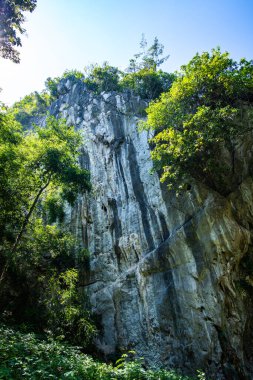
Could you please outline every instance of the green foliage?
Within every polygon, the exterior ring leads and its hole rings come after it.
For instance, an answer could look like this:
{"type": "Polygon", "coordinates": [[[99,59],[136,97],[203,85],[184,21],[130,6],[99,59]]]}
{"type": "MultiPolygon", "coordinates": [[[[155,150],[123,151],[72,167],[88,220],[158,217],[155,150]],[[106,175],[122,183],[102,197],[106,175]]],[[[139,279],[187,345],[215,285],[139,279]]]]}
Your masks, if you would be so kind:
{"type": "Polygon", "coordinates": [[[89,90],[91,90],[98,94],[104,91],[107,92],[116,91],[120,91],[119,81],[121,73],[116,67],[111,66],[105,61],[102,66],[96,64],[90,66],[85,69],[86,75],[84,82],[89,90]]]}
{"type": "Polygon", "coordinates": [[[148,67],[148,66],[132,72],[126,73],[121,72],[116,68],[104,63],[103,66],[93,65],[86,69],[87,74],[84,82],[88,89],[98,94],[104,91],[107,92],[116,91],[121,92],[125,90],[130,90],[144,99],[155,99],[163,92],[169,90],[176,75],[163,72],[162,70],[157,71],[152,67],[148,67]]]}
{"type": "Polygon", "coordinates": [[[135,54],[133,59],[130,59],[130,63],[127,69],[128,72],[135,72],[139,71],[143,69],[156,71],[158,67],[164,63],[169,57],[169,55],[162,57],[163,53],[164,47],[163,45],[159,43],[158,39],[156,36],[152,44],[148,49],[147,42],[143,33],[140,45],[141,50],[139,53],[135,54]]]}
{"type": "Polygon", "coordinates": [[[0,176],[2,185],[0,191],[0,203],[2,211],[0,216],[1,238],[13,241],[12,239],[7,239],[7,235],[11,234],[15,236],[18,230],[21,230],[23,225],[29,219],[30,215],[46,190],[48,194],[52,193],[57,188],[63,198],[72,203],[78,192],[82,192],[90,188],[89,179],[89,173],[79,167],[78,158],[78,150],[81,142],[81,138],[79,134],[75,132],[73,127],[68,127],[63,120],[57,120],[51,117],[47,118],[47,125],[43,128],[36,128],[28,133],[24,133],[12,115],[1,113],[2,122],[0,126],[2,131],[0,141],[0,176]],[[24,210],[27,210],[28,216],[24,217],[24,210]]]}
{"type": "Polygon", "coordinates": [[[14,103],[14,105],[8,111],[14,115],[16,120],[22,124],[23,128],[27,128],[31,127],[31,123],[34,117],[38,116],[45,115],[50,104],[50,96],[45,91],[41,93],[35,92],[28,95],[18,102],[14,103]]]}
{"type": "Polygon", "coordinates": [[[63,78],[66,79],[75,79],[80,80],[84,79],[84,74],[81,72],[77,70],[65,70],[64,75],[63,73],[63,78]]]}
{"type": "Polygon", "coordinates": [[[198,380],[206,380],[206,377],[204,372],[199,370],[197,370],[197,376],[198,380]]]}
{"type": "Polygon", "coordinates": [[[15,209],[14,202],[18,201],[21,191],[16,187],[17,181],[17,177],[16,173],[21,169],[21,161],[19,155],[19,147],[22,143],[22,133],[20,124],[16,122],[15,118],[11,115],[7,115],[3,107],[0,114],[0,126],[1,130],[0,137],[0,177],[1,181],[0,194],[0,205],[1,209],[0,222],[0,241],[2,241],[3,237],[11,234],[11,228],[9,228],[13,221],[14,227],[16,220],[21,214],[15,209]]]}
{"type": "Polygon", "coordinates": [[[35,380],[44,379],[102,380],[190,380],[190,378],[185,376],[180,375],[173,371],[159,370],[144,370],[139,360],[125,361],[123,368],[118,368],[95,361],[90,357],[81,353],[78,349],[59,342],[50,338],[42,340],[37,338],[34,334],[27,334],[19,332],[1,325],[0,330],[1,339],[0,352],[0,379],[6,380],[17,379],[31,379],[35,380]]]}
{"type": "Polygon", "coordinates": [[[69,127],[63,119],[57,120],[52,117],[48,117],[46,127],[40,128],[36,128],[35,131],[26,136],[27,149],[29,146],[30,162],[31,167],[39,173],[41,180],[44,176],[44,182],[50,181],[53,186],[57,185],[61,185],[63,190],[63,196],[69,197],[71,195],[76,196],[78,192],[83,192],[88,189],[90,189],[89,174],[86,170],[80,168],[78,161],[80,144],[82,140],[81,135],[74,130],[74,127],[69,127]],[[34,151],[30,152],[32,148],[34,151]]]}
{"type": "Polygon", "coordinates": [[[78,191],[84,191],[90,188],[89,179],[89,173],[79,167],[78,158],[78,150],[81,142],[81,138],[79,134],[75,132],[73,127],[68,127],[63,120],[57,120],[52,117],[48,117],[47,124],[44,128],[35,128],[35,130],[25,133],[15,119],[13,115],[2,112],[0,115],[1,124],[0,147],[0,176],[2,185],[0,191],[0,202],[2,211],[0,219],[1,233],[7,228],[6,221],[13,223],[12,228],[15,231],[22,221],[23,209],[30,210],[38,194],[39,198],[46,189],[49,195],[58,189],[63,197],[76,196],[78,191]]]}
{"type": "Polygon", "coordinates": [[[17,250],[16,254],[12,258],[12,264],[18,269],[19,273],[25,273],[33,270],[36,274],[36,268],[39,269],[45,267],[46,261],[49,269],[51,264],[52,270],[63,268],[70,266],[74,266],[75,248],[75,239],[71,233],[61,226],[46,224],[43,219],[39,218],[37,213],[32,219],[27,227],[26,232],[17,250]]]}
{"type": "Polygon", "coordinates": [[[27,231],[11,261],[11,278],[15,281],[12,285],[12,293],[8,297],[8,303],[4,305],[4,314],[8,315],[8,319],[20,324],[25,323],[38,331],[47,330],[58,339],[64,339],[83,347],[89,344],[96,331],[88,310],[89,305],[84,293],[78,291],[79,282],[77,269],[72,268],[75,264],[75,255],[79,253],[76,247],[76,240],[71,233],[54,225],[45,225],[41,219],[35,217],[28,226],[27,231]]]}
{"type": "MultiPolygon", "coordinates": [[[[167,181],[169,188],[182,187],[189,181],[191,177],[211,185],[213,184],[214,169],[216,177],[226,169],[221,167],[217,158],[222,144],[226,145],[228,149],[233,150],[233,139],[244,133],[247,122],[243,124],[239,117],[246,103],[250,105],[253,99],[253,65],[252,61],[248,62],[244,59],[237,63],[231,59],[227,53],[221,53],[218,48],[210,53],[197,54],[186,66],[182,66],[181,71],[171,88],[169,92],[162,94],[159,100],[151,103],[147,110],[148,117],[147,122],[142,123],[142,127],[155,130],[157,135],[150,141],[155,145],[152,155],[156,168],[162,170],[161,181],[167,181]]],[[[253,113],[249,112],[249,116],[251,119],[253,113]]]]}
{"type": "Polygon", "coordinates": [[[44,203],[44,208],[46,213],[45,218],[46,216],[49,223],[49,224],[57,222],[61,224],[64,220],[65,215],[64,208],[64,200],[60,191],[53,191],[55,192],[50,192],[47,196],[44,203]]]}
{"type": "Polygon", "coordinates": [[[157,70],[164,61],[168,59],[168,56],[162,57],[163,51],[163,45],[160,44],[156,37],[153,43],[148,49],[144,36],[141,43],[141,52],[137,54],[130,60],[130,64],[125,73],[105,62],[101,66],[97,64],[93,64],[85,68],[84,74],[75,70],[69,71],[65,71],[61,77],[52,78],[48,78],[45,83],[46,89],[49,95],[50,102],[56,100],[62,92],[61,81],[68,78],[72,80],[80,80],[84,82],[89,90],[98,95],[104,92],[116,91],[121,92],[126,90],[130,90],[144,99],[156,99],[163,91],[168,91],[176,75],[157,70]]]}
{"type": "Polygon", "coordinates": [[[156,71],[152,68],[144,68],[136,72],[132,72],[124,75],[120,83],[123,89],[128,89],[132,90],[135,94],[139,96],[143,99],[149,100],[158,98],[162,93],[169,90],[175,78],[174,74],[167,73],[162,71],[163,70],[156,71]]]}
{"type": "MultiPolygon", "coordinates": [[[[89,174],[86,170],[81,169],[78,161],[81,136],[71,127],[67,126],[64,120],[58,120],[48,116],[46,124],[43,128],[36,127],[32,130],[24,131],[14,117],[15,113],[7,113],[3,106],[0,115],[0,179],[1,183],[0,194],[0,205],[1,209],[0,220],[0,261],[1,265],[0,282],[0,290],[1,296],[0,309],[18,321],[26,321],[37,324],[42,328],[48,328],[56,324],[53,318],[53,309],[48,309],[49,301],[54,296],[49,292],[54,289],[46,286],[50,283],[50,278],[60,278],[57,284],[64,283],[66,288],[70,287],[73,294],[77,282],[72,275],[72,285],[69,281],[71,272],[65,272],[75,266],[76,242],[71,233],[65,230],[64,226],[49,225],[53,222],[61,223],[64,218],[64,206],[66,202],[72,203],[79,192],[83,192],[90,189],[89,174]]],[[[94,331],[88,315],[82,310],[74,295],[66,306],[63,301],[60,308],[62,316],[60,326],[63,335],[63,327],[66,323],[66,336],[71,331],[75,341],[79,339],[85,343],[94,331]],[[70,305],[74,314],[70,317],[70,305]]],[[[53,334],[58,334],[58,330],[52,328],[53,334]]],[[[65,292],[64,297],[68,299],[65,292]]]]}
{"type": "Polygon", "coordinates": [[[61,77],[57,77],[53,78],[49,77],[45,82],[45,87],[50,97],[50,102],[54,101],[55,100],[59,97],[58,86],[63,79],[78,80],[83,80],[85,75],[81,72],[77,70],[66,70],[61,77]]]}
{"type": "Polygon", "coordinates": [[[157,70],[164,61],[168,59],[168,56],[162,57],[163,51],[163,47],[156,38],[151,46],[147,49],[147,44],[144,36],[141,45],[142,51],[134,56],[130,61],[130,65],[125,73],[121,72],[118,68],[112,66],[105,62],[100,66],[97,64],[93,64],[85,68],[85,75],[77,71],[66,71],[62,77],[48,78],[45,83],[46,89],[50,95],[50,100],[53,101],[59,97],[59,86],[62,80],[68,78],[82,80],[86,85],[88,89],[96,94],[100,94],[106,92],[116,91],[121,92],[126,90],[130,90],[144,99],[156,99],[163,91],[168,91],[176,75],[157,70]]]}
{"type": "Polygon", "coordinates": [[[24,34],[25,30],[22,25],[24,23],[25,19],[23,12],[27,11],[32,12],[36,6],[37,0],[1,0],[0,5],[0,19],[1,31],[0,50],[0,54],[3,58],[12,60],[13,62],[18,63],[20,62],[19,53],[15,47],[22,46],[21,41],[20,34],[24,34]]]}
{"type": "Polygon", "coordinates": [[[61,274],[54,273],[47,281],[47,285],[40,301],[45,305],[47,318],[49,323],[47,327],[52,331],[54,335],[68,340],[72,343],[82,346],[85,346],[90,343],[92,338],[96,332],[96,329],[91,321],[89,311],[88,313],[85,297],[77,290],[78,282],[78,271],[72,268],[60,273],[61,274]]]}
{"type": "Polygon", "coordinates": [[[61,79],[62,78],[58,77],[53,78],[49,77],[45,82],[45,87],[48,92],[50,95],[51,100],[53,100],[57,99],[58,95],[58,92],[57,87],[61,79]]]}
{"type": "Polygon", "coordinates": [[[143,34],[140,45],[141,49],[140,53],[135,54],[134,58],[130,60],[129,66],[124,74],[120,83],[122,88],[131,90],[143,99],[151,100],[159,97],[161,93],[169,90],[175,78],[175,75],[158,70],[158,67],[167,60],[169,56],[162,57],[164,46],[158,42],[157,36],[154,40],[153,44],[147,49],[147,42],[143,34]]]}

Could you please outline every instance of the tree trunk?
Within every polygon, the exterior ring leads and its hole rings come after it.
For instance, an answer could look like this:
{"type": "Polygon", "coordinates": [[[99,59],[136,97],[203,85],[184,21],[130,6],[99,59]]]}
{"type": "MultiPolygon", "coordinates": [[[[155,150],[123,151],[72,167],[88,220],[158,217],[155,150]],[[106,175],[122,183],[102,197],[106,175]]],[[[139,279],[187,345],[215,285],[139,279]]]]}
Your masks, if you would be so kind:
{"type": "Polygon", "coordinates": [[[40,189],[35,198],[31,206],[29,211],[24,220],[20,231],[12,248],[11,253],[12,255],[16,250],[18,245],[22,237],[31,216],[35,208],[40,197],[43,192],[48,186],[50,182],[51,178],[52,177],[50,177],[47,183],[40,189]]]}
{"type": "MultiPolygon", "coordinates": [[[[40,197],[43,192],[48,186],[51,180],[51,175],[50,177],[46,184],[40,188],[30,208],[28,213],[25,218],[22,224],[20,232],[18,234],[14,244],[11,250],[10,255],[14,254],[21,240],[27,226],[29,222],[29,220],[37,204],[40,197]]],[[[8,257],[2,271],[0,279],[0,286],[2,282],[3,281],[9,266],[9,262],[8,257]]]]}

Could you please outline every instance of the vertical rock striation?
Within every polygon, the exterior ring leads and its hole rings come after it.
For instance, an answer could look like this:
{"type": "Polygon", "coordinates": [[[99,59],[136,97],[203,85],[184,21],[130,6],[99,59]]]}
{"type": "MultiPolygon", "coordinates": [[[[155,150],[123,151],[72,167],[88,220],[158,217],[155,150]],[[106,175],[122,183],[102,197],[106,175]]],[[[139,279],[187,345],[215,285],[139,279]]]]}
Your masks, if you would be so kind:
{"type": "MultiPolygon", "coordinates": [[[[239,185],[226,197],[206,188],[194,187],[185,194],[177,196],[161,185],[157,173],[151,174],[152,165],[147,132],[137,132],[137,120],[146,106],[144,102],[128,93],[92,95],[81,82],[74,82],[62,81],[59,89],[61,96],[51,107],[51,113],[65,118],[84,134],[84,143],[80,158],[82,166],[90,170],[93,187],[92,193],[84,197],[80,197],[70,215],[72,227],[78,237],[91,253],[89,271],[84,280],[84,285],[89,293],[93,311],[100,319],[101,331],[96,341],[97,348],[109,357],[121,350],[134,349],[149,365],[182,368],[187,373],[195,373],[196,369],[205,369],[212,379],[247,379],[252,374],[253,356],[252,286],[253,282],[249,269],[253,264],[251,238],[253,222],[253,207],[252,202],[253,182],[244,158],[245,151],[242,145],[237,149],[238,161],[243,162],[243,174],[239,185]]],[[[251,152],[246,162],[252,161],[251,152]]]]}

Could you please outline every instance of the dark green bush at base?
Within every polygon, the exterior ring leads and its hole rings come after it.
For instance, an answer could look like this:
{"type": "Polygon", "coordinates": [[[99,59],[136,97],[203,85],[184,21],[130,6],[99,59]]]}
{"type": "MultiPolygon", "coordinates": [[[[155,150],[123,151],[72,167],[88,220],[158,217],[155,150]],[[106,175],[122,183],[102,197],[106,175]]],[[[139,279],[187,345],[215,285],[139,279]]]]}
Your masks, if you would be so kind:
{"type": "Polygon", "coordinates": [[[101,363],[80,352],[78,348],[71,347],[52,339],[42,340],[31,333],[22,333],[2,325],[0,327],[0,380],[27,379],[31,380],[44,379],[57,379],[104,380],[190,380],[189,378],[170,371],[162,370],[155,371],[149,370],[144,370],[140,362],[136,360],[128,362],[124,358],[120,360],[118,367],[114,367],[110,364],[101,363]]]}

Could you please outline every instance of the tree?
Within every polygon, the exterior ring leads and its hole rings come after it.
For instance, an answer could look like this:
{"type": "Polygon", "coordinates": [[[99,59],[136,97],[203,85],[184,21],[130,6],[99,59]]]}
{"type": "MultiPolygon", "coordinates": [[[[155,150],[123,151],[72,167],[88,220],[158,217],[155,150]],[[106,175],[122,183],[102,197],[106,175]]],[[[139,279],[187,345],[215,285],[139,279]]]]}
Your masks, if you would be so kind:
{"type": "Polygon", "coordinates": [[[169,55],[162,57],[163,53],[164,47],[161,43],[160,44],[156,36],[152,45],[147,49],[147,41],[144,34],[142,34],[142,38],[140,44],[141,51],[134,55],[134,58],[130,59],[130,63],[127,69],[128,72],[136,72],[143,69],[157,71],[157,68],[163,64],[169,57],[169,55]]]}
{"type": "Polygon", "coordinates": [[[1,27],[0,32],[0,54],[3,58],[12,60],[13,62],[18,63],[20,62],[19,53],[16,48],[22,46],[20,35],[25,33],[25,30],[22,25],[24,23],[25,19],[23,12],[27,11],[32,12],[36,6],[37,0],[0,0],[0,23],[1,27]]]}
{"type": "MultiPolygon", "coordinates": [[[[94,64],[85,67],[84,74],[75,70],[69,71],[65,71],[61,77],[49,78],[45,81],[46,90],[49,96],[49,102],[56,100],[66,90],[64,86],[64,79],[69,79],[73,81],[85,82],[87,89],[98,95],[104,92],[132,90],[137,95],[144,99],[150,100],[157,98],[163,91],[168,91],[172,83],[175,78],[174,74],[164,72],[158,68],[169,56],[162,57],[164,47],[159,42],[156,36],[151,47],[147,48],[147,43],[144,35],[140,44],[141,48],[141,52],[135,55],[130,62],[130,66],[125,73],[121,71],[116,67],[112,66],[106,61],[102,65],[94,64]]],[[[17,116],[29,123],[29,113],[25,112],[21,108],[21,113],[17,116]]],[[[28,104],[29,111],[36,100],[33,95],[33,100],[28,104]]],[[[46,92],[40,96],[47,102],[46,96],[46,92]]]]}
{"type": "MultiPolygon", "coordinates": [[[[43,329],[50,328],[54,335],[64,335],[74,343],[85,345],[95,331],[94,327],[87,310],[87,306],[78,295],[78,276],[76,268],[78,261],[74,258],[83,256],[75,237],[63,223],[64,215],[64,206],[67,202],[72,206],[78,194],[90,189],[89,172],[80,167],[78,159],[81,136],[73,127],[67,126],[64,120],[57,120],[51,116],[47,118],[45,127],[35,127],[31,130],[25,131],[15,119],[15,112],[10,112],[2,107],[0,114],[0,211],[0,311],[4,311],[13,316],[15,322],[32,324],[43,329]]],[[[25,100],[25,105],[32,103],[33,97],[25,100]]]]}
{"type": "Polygon", "coordinates": [[[1,182],[0,197],[1,214],[0,219],[0,241],[2,257],[6,263],[2,276],[3,277],[23,238],[29,223],[37,208],[52,194],[58,193],[63,200],[73,204],[78,192],[82,192],[90,189],[89,174],[86,170],[80,168],[78,161],[79,149],[82,137],[71,127],[67,126],[64,120],[57,120],[51,116],[47,118],[46,126],[42,128],[37,127],[26,134],[11,114],[5,114],[2,110],[0,124],[1,129],[0,146],[0,178],[1,182]]]}
{"type": "Polygon", "coordinates": [[[161,93],[169,90],[175,78],[175,74],[168,73],[158,69],[160,65],[166,61],[169,57],[169,55],[162,57],[163,54],[164,46],[160,44],[156,36],[153,43],[148,49],[147,42],[143,34],[140,44],[141,51],[133,56],[135,57],[131,59],[129,65],[122,77],[120,84],[123,89],[130,89],[137,95],[144,99],[150,100],[158,98],[161,93]]]}
{"type": "MultiPolygon", "coordinates": [[[[162,171],[161,181],[167,181],[169,188],[178,188],[182,187],[193,178],[215,187],[213,179],[221,174],[224,169],[218,158],[220,149],[223,143],[231,152],[234,148],[233,140],[238,136],[244,133],[248,123],[242,123],[239,118],[240,111],[247,105],[252,104],[253,96],[253,62],[243,59],[238,63],[232,60],[227,53],[223,53],[218,49],[214,49],[211,54],[206,52],[201,55],[197,54],[187,65],[181,67],[181,71],[172,86],[169,92],[162,94],[159,100],[151,103],[147,110],[148,117],[147,122],[141,123],[144,128],[156,130],[155,137],[151,140],[154,145],[152,156],[156,168],[162,171]]],[[[249,112],[249,118],[253,114],[249,112]]]]}
{"type": "Polygon", "coordinates": [[[131,89],[134,93],[142,98],[142,99],[151,100],[158,98],[162,93],[169,90],[172,84],[175,79],[175,74],[165,72],[161,70],[156,71],[152,68],[144,68],[135,72],[131,72],[123,76],[122,80],[120,82],[121,87],[124,89],[131,89]]]}
{"type": "Polygon", "coordinates": [[[39,93],[35,91],[35,92],[25,96],[24,98],[19,101],[14,103],[14,104],[9,111],[14,115],[16,120],[22,124],[23,128],[27,129],[32,127],[32,122],[33,124],[35,116],[41,116],[45,115],[50,104],[50,95],[45,91],[39,93]]]}

